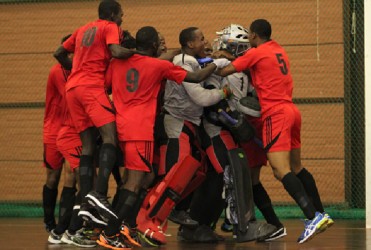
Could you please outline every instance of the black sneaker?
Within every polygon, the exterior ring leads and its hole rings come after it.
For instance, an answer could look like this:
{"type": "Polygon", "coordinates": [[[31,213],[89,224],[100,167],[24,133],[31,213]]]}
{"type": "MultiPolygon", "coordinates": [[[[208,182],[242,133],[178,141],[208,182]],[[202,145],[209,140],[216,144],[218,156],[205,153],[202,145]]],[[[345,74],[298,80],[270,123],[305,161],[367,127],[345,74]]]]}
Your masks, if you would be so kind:
{"type": "Polygon", "coordinates": [[[106,196],[102,195],[95,191],[91,191],[87,196],[86,194],[86,201],[88,202],[90,206],[94,207],[105,222],[107,222],[111,219],[118,219],[117,215],[114,213],[110,204],[108,201],[106,196]]]}
{"type": "Polygon", "coordinates": [[[286,228],[282,226],[281,227],[277,227],[276,231],[271,234],[268,236],[264,238],[256,240],[259,242],[266,242],[275,240],[283,237],[287,235],[286,228]]]}
{"type": "Polygon", "coordinates": [[[183,226],[180,227],[178,233],[178,240],[191,242],[204,243],[216,243],[220,240],[216,233],[209,227],[205,225],[201,225],[196,228],[191,228],[183,226]]]}
{"type": "Polygon", "coordinates": [[[177,224],[185,226],[194,228],[198,227],[199,223],[197,221],[193,220],[187,212],[183,210],[179,210],[179,211],[175,209],[174,208],[168,217],[169,220],[177,224]]]}
{"type": "Polygon", "coordinates": [[[258,241],[262,241],[267,237],[276,231],[276,227],[270,224],[269,224],[262,222],[254,221],[250,221],[248,225],[247,230],[243,232],[239,230],[236,230],[236,238],[237,242],[247,242],[256,240],[258,241]]]}
{"type": "Polygon", "coordinates": [[[61,241],[63,234],[58,235],[58,234],[55,233],[54,229],[50,231],[48,239],[48,242],[52,244],[62,244],[63,242],[61,241]]]}
{"type": "Polygon", "coordinates": [[[80,210],[78,214],[78,216],[82,217],[83,220],[94,223],[98,227],[102,227],[107,226],[107,221],[105,221],[95,209],[95,208],[89,206],[85,206],[81,205],[80,210]]]}

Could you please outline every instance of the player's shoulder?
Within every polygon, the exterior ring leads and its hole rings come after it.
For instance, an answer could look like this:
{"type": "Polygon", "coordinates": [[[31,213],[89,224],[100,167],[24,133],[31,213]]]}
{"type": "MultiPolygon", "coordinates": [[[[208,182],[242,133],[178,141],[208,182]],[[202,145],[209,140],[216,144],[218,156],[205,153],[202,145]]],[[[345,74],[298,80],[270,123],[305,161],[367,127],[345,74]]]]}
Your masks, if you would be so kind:
{"type": "Polygon", "coordinates": [[[62,72],[62,68],[61,64],[57,63],[55,64],[51,67],[49,72],[51,73],[49,74],[56,74],[60,72],[62,72]]]}
{"type": "Polygon", "coordinates": [[[199,64],[195,57],[191,56],[187,54],[179,54],[174,57],[173,62],[176,65],[182,65],[187,64],[199,66],[199,64]]]}

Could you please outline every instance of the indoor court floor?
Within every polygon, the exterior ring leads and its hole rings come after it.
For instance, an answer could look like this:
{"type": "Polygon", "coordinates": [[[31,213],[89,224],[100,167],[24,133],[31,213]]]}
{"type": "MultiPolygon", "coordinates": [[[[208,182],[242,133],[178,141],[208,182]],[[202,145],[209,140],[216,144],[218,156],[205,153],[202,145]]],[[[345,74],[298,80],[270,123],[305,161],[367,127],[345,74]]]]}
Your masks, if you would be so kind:
{"type": "MultiPolygon", "coordinates": [[[[217,232],[226,237],[226,241],[216,244],[200,244],[181,242],[178,241],[176,236],[177,232],[177,225],[170,223],[168,231],[172,236],[168,238],[168,244],[159,248],[162,250],[184,250],[188,249],[201,250],[226,250],[232,249],[237,250],[252,249],[268,249],[277,250],[306,249],[310,250],[325,249],[367,249],[371,250],[371,229],[366,230],[364,220],[335,220],[335,224],[325,232],[317,236],[308,242],[300,245],[295,242],[303,228],[302,222],[296,218],[291,220],[283,220],[284,225],[286,226],[288,235],[281,239],[268,243],[257,243],[253,242],[245,243],[234,243],[231,235],[221,232],[218,227],[217,232]]],[[[23,249],[28,250],[51,249],[55,250],[76,249],[88,249],[86,248],[79,248],[67,245],[48,245],[47,240],[48,235],[45,231],[42,224],[42,218],[25,219],[21,218],[0,218],[0,250],[18,250],[23,249]]],[[[105,249],[100,247],[90,248],[93,249],[105,249]]]]}

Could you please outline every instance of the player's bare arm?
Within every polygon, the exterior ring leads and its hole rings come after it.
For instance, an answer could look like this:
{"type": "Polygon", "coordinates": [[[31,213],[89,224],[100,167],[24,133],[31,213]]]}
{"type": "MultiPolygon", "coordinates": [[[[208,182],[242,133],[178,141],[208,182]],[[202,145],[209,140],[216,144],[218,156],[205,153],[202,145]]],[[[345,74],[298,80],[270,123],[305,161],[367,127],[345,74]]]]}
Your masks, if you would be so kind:
{"type": "Polygon", "coordinates": [[[66,50],[63,46],[61,46],[54,52],[54,56],[57,60],[65,69],[70,70],[72,69],[72,61],[68,56],[70,52],[66,50]]]}
{"type": "Polygon", "coordinates": [[[216,74],[221,76],[224,77],[226,76],[237,72],[234,66],[232,65],[234,64],[229,64],[229,65],[223,68],[219,69],[215,72],[216,74]]]}
{"type": "Polygon", "coordinates": [[[166,60],[172,62],[174,57],[179,54],[181,53],[181,49],[176,49],[169,51],[165,53],[162,53],[158,58],[162,60],[166,60]]]}
{"type": "Polygon", "coordinates": [[[123,47],[118,44],[111,44],[110,43],[109,48],[111,52],[112,57],[115,58],[122,59],[126,59],[130,57],[134,54],[135,54],[135,51],[128,49],[123,47]]]}

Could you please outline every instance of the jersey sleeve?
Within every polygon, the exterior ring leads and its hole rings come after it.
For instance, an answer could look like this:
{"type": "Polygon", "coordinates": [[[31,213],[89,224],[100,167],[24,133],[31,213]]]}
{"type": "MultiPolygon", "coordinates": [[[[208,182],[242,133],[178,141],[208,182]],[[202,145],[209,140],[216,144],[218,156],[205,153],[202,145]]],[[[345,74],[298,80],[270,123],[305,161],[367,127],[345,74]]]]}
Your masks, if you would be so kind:
{"type": "Polygon", "coordinates": [[[77,29],[63,44],[63,47],[68,51],[73,53],[75,51],[76,39],[78,31],[77,29]]]}
{"type": "Polygon", "coordinates": [[[187,74],[187,71],[181,67],[179,66],[177,66],[172,63],[165,61],[163,61],[163,62],[165,66],[164,78],[170,80],[174,81],[179,84],[181,84],[184,80],[187,74]]]}
{"type": "Polygon", "coordinates": [[[107,25],[106,30],[105,38],[107,40],[105,41],[107,45],[114,44],[119,44],[120,42],[120,29],[117,25],[116,23],[111,23],[111,22],[107,25]]]}
{"type": "Polygon", "coordinates": [[[239,57],[232,62],[231,62],[237,72],[240,72],[245,70],[251,67],[257,62],[259,58],[258,57],[257,51],[255,48],[251,48],[242,56],[239,57]]]}

